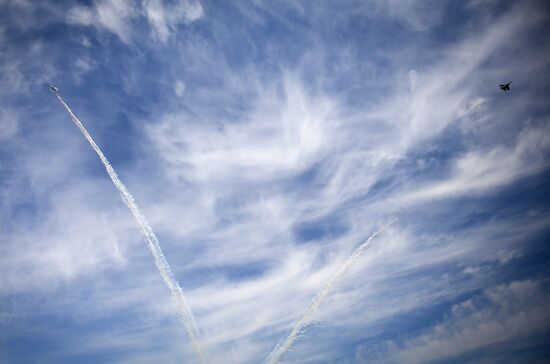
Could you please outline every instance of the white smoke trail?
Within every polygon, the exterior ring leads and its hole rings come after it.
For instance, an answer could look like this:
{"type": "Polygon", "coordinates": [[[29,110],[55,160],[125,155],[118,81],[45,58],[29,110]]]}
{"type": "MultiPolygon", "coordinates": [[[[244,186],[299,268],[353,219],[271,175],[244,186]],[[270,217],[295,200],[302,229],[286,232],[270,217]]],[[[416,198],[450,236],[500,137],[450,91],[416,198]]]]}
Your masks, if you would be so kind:
{"type": "Polygon", "coordinates": [[[269,355],[264,362],[266,364],[275,364],[279,362],[284,354],[286,353],[304,330],[307,325],[309,324],[312,317],[316,312],[324,300],[333,290],[346,273],[355,263],[376,236],[385,230],[391,225],[397,221],[397,217],[395,219],[373,233],[364,243],[359,246],[340,268],[332,278],[316,296],[311,303],[303,317],[297,322],[284,342],[276,347],[269,355]]]}
{"type": "Polygon", "coordinates": [[[112,181],[119,192],[122,199],[134,216],[139,226],[154,260],[156,266],[171,293],[172,299],[177,308],[177,313],[184,326],[201,363],[206,363],[205,359],[197,338],[199,330],[189,305],[185,297],[181,288],[174,277],[170,267],[163,254],[156,236],[144,217],[141,213],[132,196],[127,190],[125,186],[119,179],[115,171],[107,159],[91,137],[83,125],[63,99],[57,91],[55,93],[57,97],[68,113],[72,121],[80,130],[99,157],[112,181]]]}

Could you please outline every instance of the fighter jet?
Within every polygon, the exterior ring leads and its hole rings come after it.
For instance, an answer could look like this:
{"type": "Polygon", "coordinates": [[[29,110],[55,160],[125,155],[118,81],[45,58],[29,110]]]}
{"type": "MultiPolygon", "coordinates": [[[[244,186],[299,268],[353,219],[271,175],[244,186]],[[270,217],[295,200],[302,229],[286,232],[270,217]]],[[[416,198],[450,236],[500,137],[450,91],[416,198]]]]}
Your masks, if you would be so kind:
{"type": "Polygon", "coordinates": [[[53,84],[49,83],[51,91],[55,92],[56,93],[60,90],[55,86],[53,84]]]}
{"type": "Polygon", "coordinates": [[[499,85],[499,88],[504,91],[510,91],[510,89],[509,85],[510,85],[512,81],[508,82],[510,83],[504,84],[499,85]]]}

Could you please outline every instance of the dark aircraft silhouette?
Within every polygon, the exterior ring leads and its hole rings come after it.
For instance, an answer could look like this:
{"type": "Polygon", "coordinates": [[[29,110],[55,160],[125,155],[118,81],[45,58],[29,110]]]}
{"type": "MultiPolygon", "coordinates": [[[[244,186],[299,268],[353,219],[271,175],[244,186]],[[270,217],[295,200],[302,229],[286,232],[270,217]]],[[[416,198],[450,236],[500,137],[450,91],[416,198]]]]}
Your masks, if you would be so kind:
{"type": "Polygon", "coordinates": [[[510,85],[512,81],[508,82],[510,83],[504,84],[499,85],[499,88],[504,91],[510,91],[510,89],[509,85],[510,85]]]}
{"type": "Polygon", "coordinates": [[[49,83],[51,91],[56,92],[56,94],[59,90],[57,87],[50,83],[49,83]]]}

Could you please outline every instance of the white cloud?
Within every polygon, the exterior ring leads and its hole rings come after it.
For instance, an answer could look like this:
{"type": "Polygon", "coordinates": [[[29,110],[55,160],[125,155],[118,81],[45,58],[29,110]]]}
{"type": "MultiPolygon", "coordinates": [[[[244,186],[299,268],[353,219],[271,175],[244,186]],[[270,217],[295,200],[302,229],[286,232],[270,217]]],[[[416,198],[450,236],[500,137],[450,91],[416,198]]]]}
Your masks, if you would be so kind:
{"type": "Polygon", "coordinates": [[[539,172],[548,167],[547,155],[550,150],[550,128],[544,126],[536,128],[532,127],[524,130],[520,133],[515,146],[509,147],[498,146],[486,152],[478,151],[472,151],[454,161],[450,178],[441,182],[437,182],[420,188],[416,187],[416,190],[400,197],[401,201],[408,203],[414,201],[420,201],[450,197],[466,194],[476,194],[508,184],[519,178],[528,176],[539,172]]]}
{"type": "Polygon", "coordinates": [[[19,122],[17,117],[14,111],[4,107],[0,109],[0,140],[4,139],[8,139],[14,136],[17,131],[19,122]]]}
{"type": "Polygon", "coordinates": [[[177,80],[174,84],[174,91],[178,97],[182,97],[185,90],[185,83],[181,80],[177,80]]]}
{"type": "Polygon", "coordinates": [[[149,23],[152,28],[152,33],[154,37],[162,42],[166,42],[169,37],[176,29],[179,24],[184,23],[190,23],[199,19],[203,16],[204,12],[201,3],[197,0],[188,0],[178,1],[172,4],[166,4],[161,0],[143,0],[142,5],[149,23]]]}
{"type": "Polygon", "coordinates": [[[411,93],[413,93],[415,91],[418,79],[418,72],[415,70],[410,70],[408,73],[410,88],[411,93]]]}
{"type": "MultiPolygon", "coordinates": [[[[203,51],[204,44],[190,46],[195,60],[184,66],[194,71],[217,70],[216,89],[192,87],[193,78],[167,82],[168,94],[193,112],[166,110],[145,130],[150,140],[140,140],[141,133],[132,134],[133,147],[139,148],[139,162],[125,164],[120,173],[158,234],[168,259],[182,283],[204,333],[203,339],[215,362],[258,362],[275,345],[342,261],[388,215],[409,213],[399,202],[403,190],[420,201],[482,192],[544,169],[544,155],[548,150],[548,129],[527,125],[514,141],[488,139],[482,147],[467,145],[464,154],[453,161],[448,180],[436,180],[428,174],[422,183],[404,176],[379,204],[373,186],[385,188],[388,176],[396,179],[397,162],[408,158],[407,152],[440,135],[441,130],[465,117],[496,117],[489,107],[495,101],[478,87],[486,72],[479,68],[503,43],[514,44],[523,28],[514,20],[505,27],[497,21],[451,48],[441,49],[431,66],[400,64],[405,73],[388,96],[382,92],[376,106],[347,105],[340,96],[300,78],[313,65],[308,60],[324,57],[317,48],[306,61],[281,78],[278,73],[234,72],[219,53],[203,51]],[[313,224],[323,233],[304,243],[296,232],[304,224],[313,224]],[[342,230],[333,234],[329,225],[341,219],[342,230]]],[[[16,211],[15,202],[30,199],[40,207],[36,217],[1,232],[8,244],[1,262],[0,294],[45,292],[50,304],[41,314],[57,311],[86,323],[127,312],[139,312],[116,330],[100,329],[68,346],[59,354],[78,355],[139,347],[148,351],[141,358],[122,356],[121,362],[189,361],[184,334],[173,315],[172,306],[132,220],[89,149],[76,134],[44,137],[16,156],[17,174],[31,186],[9,187],[1,200],[4,211],[16,211]],[[159,347],[144,349],[154,338],[159,347]]],[[[329,299],[316,317],[323,325],[323,337],[338,339],[358,329],[366,336],[383,332],[387,320],[454,299],[486,287],[485,272],[519,257],[526,241],[548,225],[543,216],[513,216],[506,219],[496,216],[474,228],[442,233],[430,231],[439,221],[425,221],[409,227],[406,222],[381,236],[329,299]]],[[[77,7],[69,12],[73,23],[97,27],[132,42],[131,23],[140,15],[147,16],[155,39],[167,41],[179,25],[199,18],[203,10],[171,16],[173,8],[155,1],[142,2],[143,9],[116,12],[117,7],[130,2],[97,2],[91,7],[77,7]]],[[[291,356],[329,362],[338,341],[325,345],[306,338],[300,339],[291,356]]],[[[458,307],[441,325],[452,331],[460,317],[471,324],[464,332],[496,332],[475,326],[475,313],[458,307]]],[[[515,298],[522,293],[537,297],[524,281],[523,288],[507,284],[500,289],[515,298]]],[[[426,358],[439,355],[427,340],[418,342],[426,358]]],[[[454,216],[452,224],[465,225],[471,211],[466,208],[454,216]]],[[[473,300],[475,309],[490,318],[501,316],[473,300]]],[[[394,351],[396,357],[413,348],[415,337],[394,351]]],[[[445,345],[466,342],[449,334],[441,339],[445,345]]],[[[36,306],[28,303],[18,314],[27,318],[36,306]]],[[[500,288],[487,291],[483,298],[493,301],[500,288]]],[[[411,213],[419,220],[431,207],[411,213]]],[[[329,72],[323,68],[316,73],[323,79],[329,72]]],[[[425,334],[430,340],[435,329],[425,334]]]]}
{"type": "Polygon", "coordinates": [[[85,57],[78,57],[75,62],[74,64],[76,69],[76,76],[79,77],[93,70],[97,65],[92,59],[85,57]]]}
{"type": "Polygon", "coordinates": [[[179,1],[169,4],[162,0],[144,0],[139,3],[134,0],[95,0],[93,6],[76,6],[71,8],[67,15],[67,21],[71,24],[95,27],[99,30],[105,30],[114,33],[122,42],[129,44],[132,40],[134,23],[141,15],[145,16],[152,30],[153,37],[162,42],[166,42],[171,34],[175,32],[178,25],[190,23],[201,18],[204,13],[201,3],[197,0],[187,0],[179,1]]]}
{"type": "MultiPolygon", "coordinates": [[[[410,150],[438,136],[447,126],[463,117],[486,112],[484,105],[489,102],[469,80],[480,74],[479,68],[501,46],[521,30],[524,13],[514,13],[518,18],[501,20],[450,48],[442,50],[433,67],[410,72],[410,90],[405,79],[396,80],[394,92],[373,109],[348,107],[337,96],[306,84],[299,78],[309,62],[266,84],[258,77],[236,76],[222,66],[217,68],[221,75],[223,90],[202,91],[200,99],[208,99],[252,85],[246,105],[233,114],[226,97],[216,98],[222,111],[214,116],[167,112],[147,132],[176,193],[187,206],[179,211],[175,202],[162,205],[152,225],[164,227],[184,241],[201,241],[200,254],[186,261],[187,271],[266,264],[260,275],[234,281],[223,276],[189,292],[189,299],[205,332],[206,345],[214,357],[231,357],[238,361],[247,361],[269,351],[277,339],[282,337],[338,265],[384,215],[401,212],[404,205],[387,203],[362,204],[352,211],[342,212],[346,202],[365,195],[398,159],[405,158],[410,150]],[[319,238],[324,244],[301,244],[291,231],[299,224],[328,216],[336,211],[347,229],[339,237],[327,236],[319,238]],[[304,189],[290,183],[314,166],[315,171],[304,189]],[[264,344],[257,339],[259,333],[265,338],[265,330],[272,333],[264,344]],[[189,209],[177,224],[175,216],[189,209]]],[[[461,265],[465,262],[474,267],[496,251],[505,259],[524,235],[511,233],[512,227],[522,226],[522,232],[527,233],[525,220],[489,222],[480,229],[455,236],[418,236],[401,231],[382,237],[321,310],[318,319],[336,333],[373,324],[375,332],[383,320],[451,299],[486,285],[473,269],[461,265]],[[460,265],[470,276],[468,281],[457,281],[451,274],[434,277],[426,276],[431,269],[438,271],[460,265]]],[[[453,172],[486,188],[505,182],[507,177],[498,173],[506,165],[499,158],[512,156],[519,166],[531,152],[523,147],[537,141],[542,146],[546,133],[525,130],[513,146],[492,144],[486,149],[499,151],[493,158],[501,167],[492,170],[492,164],[479,149],[469,150],[453,172]],[[480,176],[488,175],[486,182],[478,182],[480,176]]],[[[306,339],[299,342],[293,355],[324,355],[325,351],[306,339]]],[[[405,179],[390,195],[397,200],[402,191],[414,191],[424,186],[405,179]]],[[[531,161],[527,169],[515,170],[522,175],[541,163],[539,158],[531,161]]],[[[535,146],[531,151],[537,156],[542,150],[535,146]]],[[[187,93],[191,99],[194,90],[187,93]]]]}
{"type": "Polygon", "coordinates": [[[128,242],[127,238],[131,239],[133,226],[131,220],[124,222],[126,217],[119,212],[109,216],[86,203],[86,195],[81,187],[74,191],[65,189],[63,194],[55,195],[56,203],[45,219],[30,231],[22,231],[5,235],[6,239],[5,247],[6,255],[1,258],[4,278],[0,284],[0,291],[4,293],[11,292],[21,292],[37,290],[46,291],[56,288],[59,284],[73,281],[82,275],[110,269],[120,269],[126,262],[124,248],[120,247],[122,236],[126,235],[124,247],[128,242]],[[108,222],[117,219],[121,224],[116,229],[108,222]]]}
{"type": "MultiPolygon", "coordinates": [[[[404,84],[402,78],[395,81],[395,91],[392,97],[388,97],[373,110],[368,110],[367,116],[374,120],[383,120],[393,126],[400,135],[397,140],[392,140],[392,154],[399,156],[413,145],[436,136],[452,123],[457,122],[459,117],[464,115],[464,110],[472,111],[481,104],[477,90],[487,87],[487,72],[479,72],[482,64],[495,54],[500,47],[512,44],[511,40],[524,34],[526,21],[532,25],[540,21],[540,17],[531,8],[518,6],[506,16],[494,22],[491,26],[465,37],[463,41],[449,48],[441,50],[438,63],[428,65],[425,70],[416,69],[413,77],[415,86],[413,93],[404,84]]],[[[490,88],[497,87],[491,83],[490,88]]]]}
{"type": "Polygon", "coordinates": [[[0,80],[5,87],[11,90],[15,90],[22,89],[26,86],[25,78],[21,70],[21,60],[14,57],[10,54],[5,54],[6,58],[4,62],[0,65],[0,80]]]}
{"type": "Polygon", "coordinates": [[[101,30],[106,30],[113,33],[124,43],[129,43],[131,39],[131,22],[134,17],[138,15],[135,2],[132,0],[97,0],[92,7],[84,6],[76,6],[70,9],[67,15],[67,21],[72,24],[88,26],[92,26],[101,30]]]}
{"type": "Polygon", "coordinates": [[[264,180],[300,172],[324,156],[328,148],[336,142],[338,120],[333,103],[329,99],[313,98],[307,94],[300,83],[295,79],[289,77],[284,80],[282,95],[273,89],[261,93],[251,111],[239,122],[220,127],[213,123],[182,123],[186,117],[167,116],[161,124],[148,129],[163,159],[172,166],[174,173],[185,175],[185,178],[206,183],[224,184],[232,180],[258,178],[264,180]]]}
{"type": "Polygon", "coordinates": [[[419,336],[406,339],[402,342],[391,342],[387,344],[389,355],[379,361],[390,363],[396,362],[419,363],[425,363],[459,356],[472,351],[518,339],[515,346],[519,343],[526,347],[532,344],[523,340],[527,335],[532,335],[547,328],[550,323],[550,298],[544,290],[542,282],[534,281],[516,281],[485,290],[481,297],[475,297],[454,305],[446,318],[419,336]]]}
{"type": "Polygon", "coordinates": [[[426,31],[440,24],[443,20],[444,8],[446,1],[423,0],[377,0],[362,4],[368,15],[373,16],[385,16],[397,20],[412,30],[417,31],[426,31]]]}

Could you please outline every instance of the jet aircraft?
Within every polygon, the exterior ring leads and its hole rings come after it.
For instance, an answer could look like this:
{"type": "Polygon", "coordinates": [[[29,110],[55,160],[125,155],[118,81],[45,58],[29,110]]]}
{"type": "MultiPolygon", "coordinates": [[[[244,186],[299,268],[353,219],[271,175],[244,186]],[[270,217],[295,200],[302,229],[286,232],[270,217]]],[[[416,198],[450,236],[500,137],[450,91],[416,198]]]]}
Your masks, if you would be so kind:
{"type": "Polygon", "coordinates": [[[59,90],[57,87],[50,83],[49,83],[51,91],[56,92],[60,91],[59,90]]]}
{"type": "Polygon", "coordinates": [[[504,84],[499,85],[499,88],[504,91],[510,91],[510,89],[509,85],[510,85],[512,81],[508,82],[510,83],[504,84]]]}

